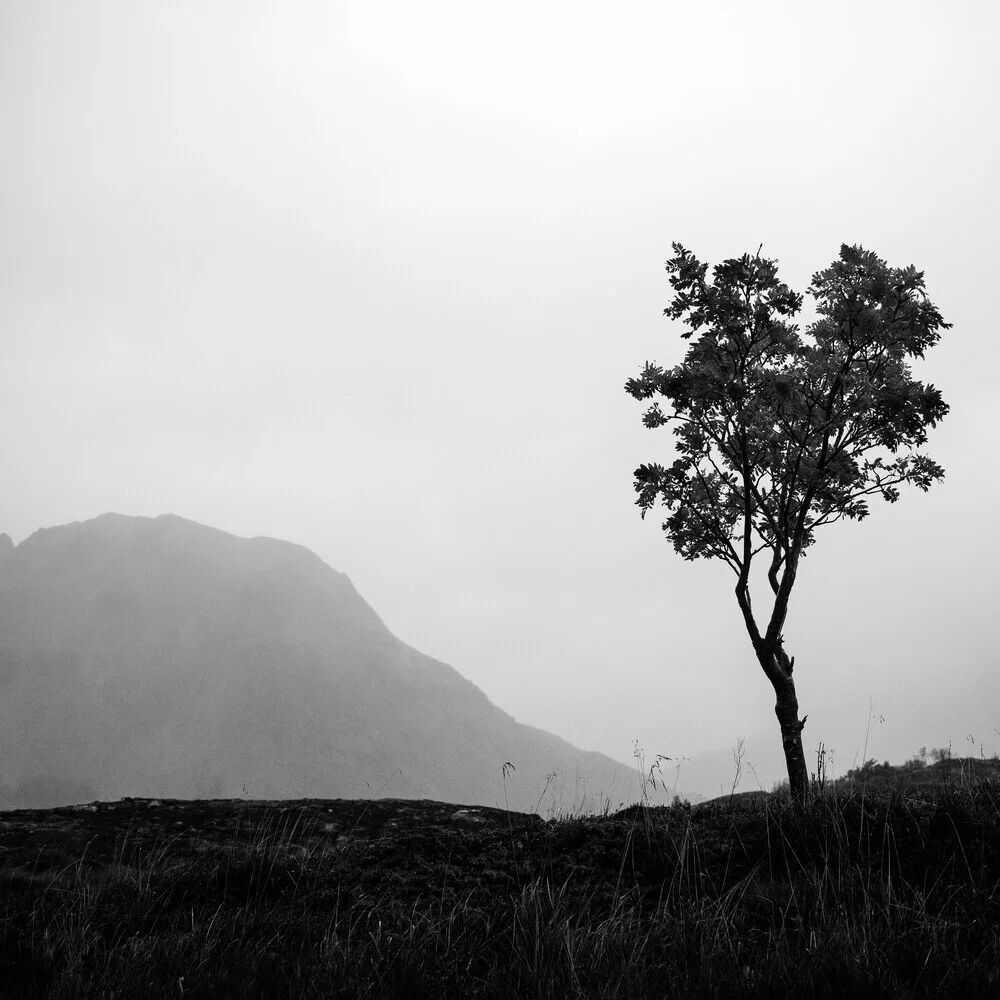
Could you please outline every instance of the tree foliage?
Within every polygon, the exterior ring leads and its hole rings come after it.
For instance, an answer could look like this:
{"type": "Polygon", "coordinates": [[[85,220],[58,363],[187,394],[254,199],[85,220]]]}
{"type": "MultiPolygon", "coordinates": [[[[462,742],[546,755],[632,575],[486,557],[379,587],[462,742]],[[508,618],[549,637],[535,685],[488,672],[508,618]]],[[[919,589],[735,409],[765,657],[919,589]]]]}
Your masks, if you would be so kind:
{"type": "Polygon", "coordinates": [[[720,558],[745,580],[752,558],[764,549],[770,552],[769,580],[776,595],[789,569],[793,580],[798,556],[813,543],[817,527],[845,518],[861,520],[869,513],[868,498],[877,495],[895,503],[903,482],[925,490],[945,473],[938,463],[916,450],[949,408],[936,387],[913,380],[908,361],[923,356],[948,325],[924,292],[924,274],[913,267],[895,269],[859,246],[842,245],[839,259],[813,276],[808,292],[816,301],[817,319],[803,332],[793,322],[804,299],[778,280],[776,262],[747,254],[717,266],[711,283],[706,278],[708,267],[677,242],[667,267],[675,294],[664,314],[689,326],[682,337],[692,342],[682,363],[668,370],[648,362],[639,377],[627,381],[626,390],[638,400],[653,400],[642,419],[647,428],[673,423],[677,457],[670,467],[645,463],[635,471],[635,487],[643,517],[659,500],[671,513],[662,527],[684,559],[720,558]]]}

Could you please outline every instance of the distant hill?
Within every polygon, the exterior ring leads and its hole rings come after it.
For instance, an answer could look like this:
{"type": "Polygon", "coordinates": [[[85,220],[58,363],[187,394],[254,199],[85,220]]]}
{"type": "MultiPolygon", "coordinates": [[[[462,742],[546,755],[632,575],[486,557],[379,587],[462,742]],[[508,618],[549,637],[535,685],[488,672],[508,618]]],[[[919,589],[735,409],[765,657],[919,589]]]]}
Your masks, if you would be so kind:
{"type": "MultiPolygon", "coordinates": [[[[937,749],[928,754],[926,750],[902,764],[895,765],[870,759],[863,766],[849,770],[844,776],[817,784],[814,775],[812,788],[841,793],[866,792],[897,794],[934,794],[951,790],[967,789],[984,782],[1000,783],[1000,758],[980,756],[952,757],[950,749],[937,749]]],[[[774,789],[767,791],[760,789],[724,794],[698,804],[706,805],[757,800],[764,801],[788,795],[788,781],[783,781],[774,789]]]]}
{"type": "Polygon", "coordinates": [[[902,764],[894,766],[887,761],[879,763],[872,758],[861,767],[853,769],[834,783],[838,789],[861,788],[883,791],[913,792],[934,792],[942,789],[962,787],[988,780],[1000,780],[1000,758],[980,756],[953,757],[950,750],[940,749],[931,752],[931,760],[925,752],[902,764]]]}
{"type": "Polygon", "coordinates": [[[297,798],[373,797],[426,798],[465,804],[504,804],[503,766],[508,762],[506,792],[511,809],[563,812],[597,809],[635,800],[637,779],[629,767],[599,754],[581,751],[550,733],[519,724],[450,666],[424,655],[393,636],[347,578],[301,546],[268,538],[243,539],[169,514],[155,519],[106,514],[93,520],[38,531],[15,547],[0,535],[0,808],[39,807],[123,796],[297,798]]]}

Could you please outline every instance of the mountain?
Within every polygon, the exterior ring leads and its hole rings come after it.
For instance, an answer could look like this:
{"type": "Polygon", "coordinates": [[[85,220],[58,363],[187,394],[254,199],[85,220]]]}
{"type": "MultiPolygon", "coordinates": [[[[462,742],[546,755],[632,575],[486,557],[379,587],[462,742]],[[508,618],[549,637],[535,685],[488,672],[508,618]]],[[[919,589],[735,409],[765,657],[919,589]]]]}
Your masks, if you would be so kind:
{"type": "Polygon", "coordinates": [[[243,539],[169,514],[153,519],[108,514],[89,521],[40,530],[16,546],[0,535],[0,808],[43,807],[130,795],[178,798],[426,798],[465,804],[505,805],[523,811],[595,810],[635,799],[636,779],[630,768],[599,754],[581,751],[549,733],[517,723],[453,668],[423,654],[394,637],[348,579],[301,546],[268,538],[243,539]]]}

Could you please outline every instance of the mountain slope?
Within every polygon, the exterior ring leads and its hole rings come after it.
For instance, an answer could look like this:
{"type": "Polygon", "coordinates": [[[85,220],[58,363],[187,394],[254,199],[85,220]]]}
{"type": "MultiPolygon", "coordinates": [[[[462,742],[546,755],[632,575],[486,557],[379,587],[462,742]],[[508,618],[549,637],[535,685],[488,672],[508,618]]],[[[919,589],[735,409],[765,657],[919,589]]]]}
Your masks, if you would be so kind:
{"type": "Polygon", "coordinates": [[[552,735],[517,723],[453,668],[420,653],[393,636],[347,578],[301,546],[268,538],[243,539],[170,515],[153,519],[107,514],[93,520],[38,531],[16,547],[0,535],[0,809],[125,796],[280,798],[393,796],[490,805],[504,802],[503,764],[513,762],[506,789],[511,808],[566,811],[628,800],[636,782],[627,767],[601,755],[581,751],[552,735]]]}

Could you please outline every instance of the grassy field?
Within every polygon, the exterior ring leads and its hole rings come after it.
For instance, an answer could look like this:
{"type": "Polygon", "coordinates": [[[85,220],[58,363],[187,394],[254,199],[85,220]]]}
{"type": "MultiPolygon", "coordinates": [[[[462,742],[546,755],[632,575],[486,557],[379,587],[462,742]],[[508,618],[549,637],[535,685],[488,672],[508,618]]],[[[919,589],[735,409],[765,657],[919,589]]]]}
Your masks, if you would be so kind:
{"type": "Polygon", "coordinates": [[[1000,997],[1000,782],[990,769],[954,761],[921,768],[920,782],[873,788],[872,768],[816,793],[802,810],[780,793],[729,797],[699,806],[635,807],[610,815],[553,819],[432,802],[187,803],[134,800],[83,809],[0,814],[0,994],[4,997],[368,997],[372,998],[907,997],[1000,997]]]}

